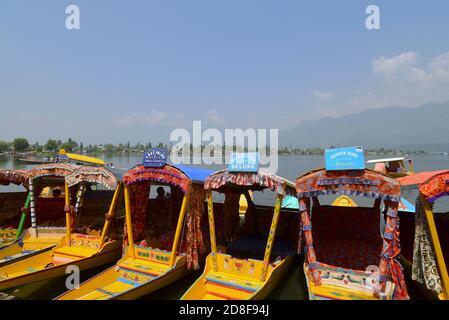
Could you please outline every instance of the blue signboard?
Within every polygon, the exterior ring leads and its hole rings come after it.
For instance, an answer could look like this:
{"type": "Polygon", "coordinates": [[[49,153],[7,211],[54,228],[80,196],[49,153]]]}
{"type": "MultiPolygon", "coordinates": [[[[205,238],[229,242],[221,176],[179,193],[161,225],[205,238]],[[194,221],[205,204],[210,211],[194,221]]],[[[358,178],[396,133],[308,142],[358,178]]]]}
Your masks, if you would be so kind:
{"type": "Polygon", "coordinates": [[[163,148],[154,148],[149,151],[144,153],[143,161],[142,163],[144,167],[154,167],[159,168],[164,166],[167,162],[167,157],[168,153],[167,149],[163,148]]]}
{"type": "Polygon", "coordinates": [[[259,154],[254,152],[252,153],[235,153],[231,154],[230,161],[228,167],[228,172],[257,172],[259,168],[259,154]]]}
{"type": "Polygon", "coordinates": [[[365,169],[365,162],[363,148],[361,147],[345,147],[347,148],[325,149],[325,164],[326,170],[332,171],[333,170],[361,170],[365,169]]]}

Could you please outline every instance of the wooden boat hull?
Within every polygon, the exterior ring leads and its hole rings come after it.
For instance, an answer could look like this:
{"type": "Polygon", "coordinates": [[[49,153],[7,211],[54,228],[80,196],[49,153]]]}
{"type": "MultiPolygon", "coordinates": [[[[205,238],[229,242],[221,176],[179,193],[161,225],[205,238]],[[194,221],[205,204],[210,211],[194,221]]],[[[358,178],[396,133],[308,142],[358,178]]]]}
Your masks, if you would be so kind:
{"type": "Polygon", "coordinates": [[[32,237],[28,229],[20,238],[9,245],[4,247],[0,249],[0,267],[6,266],[19,261],[50,250],[56,246],[61,244],[61,240],[65,234],[61,233],[40,233],[38,238],[32,237]]]}
{"type": "Polygon", "coordinates": [[[64,252],[70,252],[70,247],[63,247],[59,246],[50,250],[23,259],[0,268],[0,290],[6,289],[66,275],[66,271],[68,266],[74,265],[78,267],[80,271],[86,270],[113,262],[120,258],[121,252],[121,245],[120,241],[113,241],[108,243],[98,252],[92,252],[91,256],[81,257],[77,257],[73,256],[73,260],[64,262],[56,250],[68,249],[64,252]]]}
{"type": "Polygon", "coordinates": [[[217,254],[217,263],[218,267],[216,272],[213,271],[213,258],[211,254],[207,258],[205,270],[201,276],[188,290],[182,297],[181,300],[260,300],[265,298],[279,283],[285,274],[291,262],[292,258],[288,256],[274,266],[270,265],[265,282],[260,280],[263,261],[250,259],[246,260],[241,260],[233,258],[229,255],[217,254]]]}
{"type": "Polygon", "coordinates": [[[126,281],[123,277],[123,273],[120,267],[124,265],[134,263],[137,261],[142,264],[146,264],[143,260],[137,259],[131,259],[128,255],[122,259],[114,266],[81,284],[78,289],[70,290],[54,299],[57,300],[134,300],[151,293],[168,285],[186,276],[189,272],[186,266],[186,257],[182,256],[178,257],[173,268],[167,268],[166,271],[155,277],[146,281],[141,281],[142,277],[136,281],[126,281]]]}
{"type": "Polygon", "coordinates": [[[23,237],[23,235],[18,239],[16,239],[17,231],[17,229],[0,229],[0,250],[9,246],[13,244],[23,237]]]}

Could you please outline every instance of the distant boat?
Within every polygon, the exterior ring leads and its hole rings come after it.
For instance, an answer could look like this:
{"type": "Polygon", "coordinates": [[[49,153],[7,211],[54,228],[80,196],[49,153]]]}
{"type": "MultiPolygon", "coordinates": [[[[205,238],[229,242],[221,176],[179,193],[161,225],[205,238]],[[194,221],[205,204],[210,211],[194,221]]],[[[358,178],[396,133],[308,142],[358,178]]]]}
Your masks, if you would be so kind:
{"type": "Polygon", "coordinates": [[[47,160],[40,159],[26,158],[19,158],[18,161],[25,164],[44,164],[51,163],[51,161],[47,160]]]}

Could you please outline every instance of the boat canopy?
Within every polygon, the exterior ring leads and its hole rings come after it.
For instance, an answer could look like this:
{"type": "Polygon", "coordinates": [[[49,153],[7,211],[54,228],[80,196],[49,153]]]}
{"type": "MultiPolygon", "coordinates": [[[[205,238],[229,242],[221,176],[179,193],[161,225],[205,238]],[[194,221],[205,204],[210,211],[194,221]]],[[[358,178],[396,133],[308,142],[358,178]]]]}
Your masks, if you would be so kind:
{"type": "Polygon", "coordinates": [[[207,190],[214,190],[220,192],[231,189],[240,189],[256,191],[267,189],[267,188],[275,192],[281,192],[283,184],[285,184],[285,193],[288,195],[295,195],[295,186],[293,182],[276,175],[264,169],[260,169],[256,172],[230,172],[226,169],[224,170],[218,171],[208,177],[205,182],[204,188],[207,190]]]}
{"type": "Polygon", "coordinates": [[[314,197],[322,195],[333,194],[352,196],[356,195],[361,196],[397,202],[401,201],[400,192],[400,186],[399,182],[380,173],[369,169],[358,170],[327,171],[324,169],[315,169],[297,178],[296,182],[297,198],[303,198],[314,197]]]}
{"type": "Polygon", "coordinates": [[[94,183],[98,183],[102,185],[111,190],[117,188],[118,181],[115,175],[107,169],[103,167],[93,166],[81,166],[74,171],[69,175],[66,178],[69,187],[76,185],[83,182],[94,183]]]}
{"type": "Polygon", "coordinates": [[[434,175],[419,186],[419,190],[422,196],[429,202],[435,202],[439,198],[444,196],[449,195],[449,171],[444,171],[434,175]]]}
{"type": "Polygon", "coordinates": [[[38,165],[29,171],[28,175],[30,179],[34,179],[44,177],[65,177],[69,175],[75,171],[79,166],[69,164],[61,163],[54,163],[50,164],[38,165]]]}
{"type": "Polygon", "coordinates": [[[402,161],[407,160],[411,160],[410,158],[404,157],[396,157],[392,158],[376,159],[369,160],[365,162],[369,164],[373,163],[377,163],[392,162],[402,161]]]}
{"type": "Polygon", "coordinates": [[[195,167],[183,166],[177,166],[169,164],[165,164],[162,168],[149,168],[139,165],[126,172],[123,177],[123,181],[126,186],[141,181],[156,181],[165,184],[176,186],[183,190],[183,192],[188,192],[188,187],[190,182],[198,184],[204,183],[206,177],[214,172],[211,170],[195,167]]]}
{"type": "Polygon", "coordinates": [[[405,187],[407,186],[411,186],[418,185],[423,183],[430,178],[440,173],[446,172],[446,170],[441,170],[437,171],[427,171],[421,172],[406,176],[395,179],[400,182],[401,186],[405,187]]]}
{"type": "Polygon", "coordinates": [[[4,169],[0,169],[0,185],[4,185],[6,186],[11,184],[12,183],[16,185],[24,185],[24,187],[28,179],[27,171],[23,170],[4,169]]]}

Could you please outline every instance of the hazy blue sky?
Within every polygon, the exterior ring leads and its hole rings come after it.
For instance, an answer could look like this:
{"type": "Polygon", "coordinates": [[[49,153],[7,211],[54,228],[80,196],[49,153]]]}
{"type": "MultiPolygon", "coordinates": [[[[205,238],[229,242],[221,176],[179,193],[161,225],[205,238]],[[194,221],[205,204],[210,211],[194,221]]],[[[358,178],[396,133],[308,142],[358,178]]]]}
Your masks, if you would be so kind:
{"type": "Polygon", "coordinates": [[[49,137],[72,138],[88,143],[167,140],[170,129],[180,127],[191,128],[191,120],[203,120],[205,126],[233,128],[288,128],[304,120],[357,112],[370,108],[390,106],[416,106],[423,103],[449,101],[449,1],[371,1],[349,0],[340,1],[182,0],[108,1],[104,0],[38,1],[1,0],[0,8],[0,140],[23,135],[33,141],[45,142],[49,137]],[[81,13],[81,30],[70,31],[65,28],[65,7],[71,4],[79,5],[81,13]],[[366,30],[365,25],[365,8],[370,4],[379,5],[381,15],[381,30],[366,30]]]}

